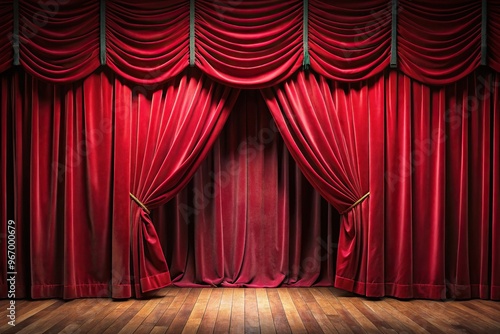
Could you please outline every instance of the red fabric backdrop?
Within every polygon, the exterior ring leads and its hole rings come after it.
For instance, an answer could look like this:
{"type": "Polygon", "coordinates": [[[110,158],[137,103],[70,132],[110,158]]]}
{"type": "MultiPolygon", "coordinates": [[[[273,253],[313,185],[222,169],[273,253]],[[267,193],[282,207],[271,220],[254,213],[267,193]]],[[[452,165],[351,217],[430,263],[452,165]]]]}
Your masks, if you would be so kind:
{"type": "MultiPolygon", "coordinates": [[[[12,42],[12,32],[10,33],[4,33],[0,35],[0,73],[8,69],[12,66],[12,58],[13,51],[12,42]]],[[[0,31],[5,32],[11,31],[13,14],[12,2],[4,0],[5,1],[0,1],[0,16],[2,19],[0,25],[0,31]]]]}
{"type": "Polygon", "coordinates": [[[99,2],[79,0],[77,1],[65,1],[64,6],[56,2],[51,2],[20,1],[19,33],[20,53],[20,62],[27,72],[37,77],[54,82],[71,82],[84,78],[96,70],[99,66],[99,2]]]}
{"type": "Polygon", "coordinates": [[[197,16],[196,21],[196,64],[205,72],[214,78],[227,84],[244,88],[252,88],[268,86],[287,78],[302,65],[302,2],[297,0],[284,2],[279,0],[267,1],[241,1],[215,2],[211,0],[196,1],[197,16]]]}
{"type": "Polygon", "coordinates": [[[163,82],[177,75],[188,66],[189,48],[189,1],[140,1],[107,1],[106,16],[106,64],[119,75],[138,84],[153,85],[157,82],[163,82]]]}
{"type": "Polygon", "coordinates": [[[408,297],[438,298],[443,296],[447,287],[448,297],[464,297],[499,298],[498,261],[499,214],[499,146],[499,75],[479,71],[455,84],[444,87],[429,87],[397,73],[392,73],[385,80],[386,97],[385,190],[385,270],[386,294],[408,297]]]}
{"type": "MultiPolygon", "coordinates": [[[[234,253],[220,252],[216,262],[217,273],[189,266],[181,269],[166,244],[166,264],[159,243],[170,239],[158,234],[148,215],[129,199],[130,191],[152,208],[173,197],[188,182],[214,142],[238,93],[227,87],[264,88],[266,100],[288,147],[309,181],[341,212],[369,190],[370,196],[342,217],[335,285],[364,295],[431,298],[472,297],[500,299],[499,201],[500,185],[499,62],[499,1],[487,1],[487,66],[481,68],[481,1],[419,2],[399,1],[396,39],[398,70],[387,71],[391,49],[392,1],[368,1],[359,10],[347,1],[330,5],[318,0],[309,1],[308,38],[311,73],[299,70],[304,59],[302,2],[196,2],[194,51],[196,70],[186,71],[189,59],[189,2],[148,2],[139,8],[130,1],[106,2],[105,27],[100,27],[99,2],[69,1],[50,5],[37,1],[19,1],[20,68],[9,69],[15,57],[8,33],[0,44],[1,165],[1,231],[12,218],[17,226],[18,297],[77,297],[106,295],[121,298],[136,296],[169,283],[167,263],[177,268],[175,279],[182,285],[192,278],[202,283],[250,285],[265,285],[263,276],[255,278],[250,274],[258,256],[243,248],[234,253]],[[100,28],[106,28],[104,49],[100,49],[100,28]],[[100,69],[100,52],[104,53],[108,68],[100,69]],[[220,272],[221,263],[231,263],[232,270],[220,272]],[[199,134],[196,144],[184,131],[199,134]],[[240,275],[232,272],[241,265],[240,275]]],[[[243,238],[258,238],[257,219],[229,220],[226,215],[243,216],[237,205],[231,213],[218,214],[211,223],[224,227],[243,238]],[[223,225],[229,221],[242,221],[250,235],[223,225]]],[[[272,209],[253,195],[229,188],[252,211],[265,216],[272,209]]],[[[2,1],[0,5],[0,28],[13,32],[12,3],[2,1]]],[[[266,281],[269,286],[288,281],[285,263],[266,281]]],[[[6,267],[0,267],[0,294],[6,296],[6,267]]],[[[274,240],[286,240],[286,219],[276,219],[282,228],[274,240]]],[[[276,197],[286,203],[286,190],[279,188],[281,171],[273,182],[279,186],[276,197]]],[[[6,234],[1,234],[0,261],[7,258],[6,234]]],[[[284,157],[271,157],[263,153],[261,160],[278,166],[284,157]]],[[[246,161],[248,176],[260,174],[258,165],[246,161]]],[[[200,183],[210,166],[205,166],[195,178],[193,192],[200,183]]],[[[298,279],[299,284],[324,282],[321,276],[298,279]]],[[[187,261],[200,261],[200,256],[187,255],[187,261]]],[[[235,152],[219,146],[218,150],[234,156],[235,152]]],[[[194,219],[209,219],[205,211],[194,219]]],[[[286,258],[286,247],[279,254],[286,258]]]]}
{"type": "Polygon", "coordinates": [[[490,3],[488,3],[488,13],[490,18],[488,21],[488,37],[487,41],[488,47],[488,65],[497,72],[500,72],[500,38],[497,37],[500,36],[500,1],[493,1],[490,3]]]}
{"type": "MultiPolygon", "coordinates": [[[[195,0],[194,43],[195,66],[213,78],[226,84],[243,88],[269,87],[288,78],[298,69],[304,60],[303,33],[303,3],[299,1],[214,1],[195,0]]],[[[481,57],[481,1],[419,1],[399,0],[397,11],[397,50],[398,68],[411,77],[428,84],[444,84],[451,83],[469,74],[479,66],[481,57]]],[[[129,0],[105,1],[105,43],[106,64],[122,77],[140,84],[155,84],[166,81],[178,74],[189,65],[189,1],[147,1],[140,6],[129,0]]],[[[392,0],[365,0],[362,5],[347,1],[330,2],[322,0],[309,0],[308,45],[311,68],[325,77],[343,81],[357,81],[370,78],[388,67],[391,54],[392,0]]],[[[20,64],[32,75],[54,82],[71,82],[87,76],[99,66],[99,1],[69,1],[49,2],[25,0],[20,2],[20,64]]],[[[500,0],[487,0],[487,65],[498,71],[500,62],[499,27],[500,0]]],[[[0,0],[1,31],[13,31],[12,3],[0,0]]],[[[6,71],[12,58],[12,46],[6,33],[0,47],[0,71],[6,71]]]]}
{"type": "Polygon", "coordinates": [[[152,216],[168,262],[173,283],[178,286],[216,285],[221,286],[277,286],[284,284],[292,286],[331,285],[335,274],[335,259],[340,221],[338,213],[314,189],[303,176],[286,149],[264,101],[259,91],[248,90],[242,92],[224,128],[210,153],[188,186],[171,201],[154,212],[152,216]]]}
{"type": "Polygon", "coordinates": [[[481,58],[481,1],[451,0],[437,2],[432,0],[415,2],[410,0],[401,0],[399,4],[398,29],[398,60],[402,71],[411,77],[421,81],[436,85],[449,83],[457,80],[470,73],[479,66],[481,58]]]}
{"type": "Polygon", "coordinates": [[[383,0],[365,1],[361,7],[359,3],[352,1],[310,1],[310,29],[309,36],[310,42],[311,68],[318,73],[328,78],[349,81],[354,81],[368,78],[382,71],[388,67],[390,58],[392,10],[391,2],[383,0]]]}

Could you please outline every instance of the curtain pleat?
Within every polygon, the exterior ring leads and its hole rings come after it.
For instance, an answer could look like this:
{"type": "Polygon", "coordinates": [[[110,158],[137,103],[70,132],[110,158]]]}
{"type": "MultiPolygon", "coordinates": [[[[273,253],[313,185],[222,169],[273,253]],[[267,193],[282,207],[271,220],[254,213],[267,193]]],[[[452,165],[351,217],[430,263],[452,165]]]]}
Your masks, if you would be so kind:
{"type": "MultiPolygon", "coordinates": [[[[308,19],[304,20],[304,3],[298,0],[280,1],[219,1],[197,0],[194,4],[194,65],[216,81],[238,88],[265,88],[284,81],[301,68],[304,57],[304,43],[307,43],[311,69],[329,79],[350,82],[370,79],[388,68],[391,57],[393,2],[386,0],[369,0],[361,5],[347,1],[333,3],[321,0],[308,1],[308,19]],[[308,25],[308,35],[303,37],[305,21],[308,25]]],[[[405,74],[423,83],[434,85],[450,84],[466,76],[479,67],[481,60],[482,2],[462,0],[441,2],[400,0],[396,6],[397,52],[397,65],[405,74]]],[[[164,83],[182,72],[189,65],[190,49],[190,2],[177,0],[168,2],[148,1],[138,5],[128,0],[112,0],[105,3],[105,41],[106,65],[123,78],[141,85],[156,85],[164,83]]],[[[86,77],[100,66],[100,3],[79,0],[70,2],[20,1],[20,64],[32,75],[51,82],[69,83],[86,77]]],[[[499,30],[498,23],[499,1],[489,0],[487,4],[487,65],[499,72],[499,30]]],[[[0,2],[0,25],[6,33],[1,38],[5,42],[0,44],[0,72],[12,66],[13,7],[11,2],[0,2]]]]}
{"type": "Polygon", "coordinates": [[[310,14],[309,23],[309,46],[311,61],[311,68],[318,73],[328,78],[344,81],[353,81],[366,79],[375,75],[388,67],[390,58],[391,38],[391,14],[392,6],[390,1],[385,0],[365,1],[361,4],[351,1],[333,2],[329,1],[311,0],[309,7],[310,14]]]}
{"type": "Polygon", "coordinates": [[[386,79],[386,103],[388,107],[385,120],[386,136],[385,153],[386,175],[384,184],[385,192],[385,252],[391,256],[385,256],[385,294],[405,298],[459,299],[470,298],[498,299],[498,272],[496,243],[498,190],[498,161],[496,149],[498,142],[498,109],[494,107],[498,102],[498,75],[482,71],[477,71],[455,84],[442,87],[431,87],[421,84],[405,75],[393,72],[386,79]]]}
{"type": "Polygon", "coordinates": [[[12,45],[13,37],[13,6],[12,1],[5,1],[0,1],[0,30],[2,33],[0,36],[0,73],[8,69],[12,66],[13,60],[13,49],[12,45]]]}
{"type": "Polygon", "coordinates": [[[196,1],[196,17],[195,21],[196,45],[196,63],[199,68],[210,76],[219,81],[234,86],[244,88],[258,88],[272,85],[287,78],[301,66],[303,57],[302,46],[302,1],[256,1],[216,2],[208,0],[196,1]]]}
{"type": "Polygon", "coordinates": [[[369,151],[368,142],[369,88],[365,86],[348,86],[347,90],[335,83],[315,74],[299,72],[297,76],[276,87],[263,92],[270,110],[289,150],[306,177],[325,199],[329,201],[342,215],[337,260],[337,272],[336,285],[350,290],[354,289],[354,276],[363,273],[367,257],[364,253],[366,248],[366,223],[368,218],[369,198],[362,199],[369,193],[368,163],[369,151]]]}
{"type": "MultiPolygon", "coordinates": [[[[238,91],[213,82],[198,71],[190,71],[179,76],[161,89],[139,93],[134,92],[129,86],[122,86],[116,97],[118,101],[125,101],[124,111],[129,113],[130,131],[127,136],[130,140],[130,191],[149,211],[173,198],[185,186],[205,157],[222,128],[238,95],[238,91]]],[[[131,215],[132,259],[135,276],[141,279],[135,282],[135,295],[140,296],[144,293],[170,284],[170,277],[168,269],[157,234],[148,212],[136,203],[131,203],[131,215]]]]}
{"type": "Polygon", "coordinates": [[[487,32],[487,37],[488,66],[489,66],[496,71],[500,72],[500,10],[500,1],[497,0],[493,1],[489,1],[487,7],[488,5],[487,32]]]}
{"type": "Polygon", "coordinates": [[[108,1],[106,5],[106,21],[107,65],[119,75],[138,84],[153,85],[164,82],[174,77],[187,67],[189,55],[189,1],[169,1],[165,2],[153,1],[139,3],[132,1],[108,1]]]}
{"type": "Polygon", "coordinates": [[[458,1],[442,1],[438,3],[429,0],[416,2],[409,0],[401,0],[399,4],[398,17],[398,60],[399,68],[406,74],[412,78],[426,83],[436,85],[449,84],[469,74],[479,66],[481,58],[481,1],[470,1],[466,0],[458,1]]]}
{"type": "Polygon", "coordinates": [[[20,11],[19,31],[20,37],[20,62],[27,72],[42,79],[56,83],[72,82],[81,79],[95,71],[99,66],[99,1],[82,1],[49,2],[19,1],[20,11]]]}

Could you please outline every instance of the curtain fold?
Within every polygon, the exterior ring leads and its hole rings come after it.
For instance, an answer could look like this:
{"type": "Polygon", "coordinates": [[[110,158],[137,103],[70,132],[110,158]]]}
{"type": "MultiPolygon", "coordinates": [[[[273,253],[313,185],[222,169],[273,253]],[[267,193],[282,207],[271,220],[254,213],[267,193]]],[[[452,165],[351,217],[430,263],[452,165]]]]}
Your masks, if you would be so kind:
{"type": "MultiPolygon", "coordinates": [[[[178,207],[197,198],[188,190],[176,199],[175,195],[186,186],[214,144],[242,88],[260,88],[289,152],[313,187],[342,214],[334,285],[367,296],[388,295],[403,298],[471,298],[500,299],[500,158],[499,73],[499,1],[488,1],[488,68],[480,67],[481,1],[398,1],[398,71],[385,71],[390,53],[390,1],[370,0],[361,10],[346,2],[333,5],[318,0],[310,1],[309,36],[312,72],[299,71],[303,60],[303,5],[301,1],[196,2],[196,69],[186,69],[189,55],[189,2],[147,3],[140,6],[119,0],[106,2],[107,69],[99,70],[99,2],[78,1],[66,2],[20,1],[20,58],[22,69],[12,68],[12,35],[0,35],[1,148],[0,153],[0,228],[5,232],[10,219],[17,224],[18,296],[35,298],[105,296],[119,298],[140,297],[171,282],[167,259],[175,264],[177,284],[255,285],[284,283],[293,285],[325,283],[323,276],[303,275],[285,265],[302,261],[297,246],[286,260],[286,230],[275,234],[281,256],[275,273],[263,266],[263,276],[253,277],[241,252],[233,256],[218,239],[212,243],[224,260],[217,259],[214,271],[207,268],[199,247],[183,249],[184,258],[162,248],[167,240],[148,212],[175,198],[178,207]]],[[[239,230],[231,222],[258,220],[259,216],[245,217],[254,203],[263,216],[273,217],[283,224],[291,213],[283,198],[291,187],[284,152],[281,159],[268,160],[264,149],[259,165],[250,163],[250,149],[245,147],[246,157],[235,156],[249,178],[235,177],[235,188],[219,190],[227,197],[209,199],[223,206],[233,202],[238,211],[231,218],[218,207],[191,219],[203,221],[196,229],[207,234],[213,223],[221,234],[225,228],[242,239],[261,232],[251,224],[239,230]],[[272,180],[279,204],[262,201],[265,187],[240,181],[269,176],[263,161],[284,174],[272,180]]],[[[192,192],[204,185],[212,169],[223,171],[222,161],[209,160],[194,178],[192,192]]],[[[12,2],[0,1],[0,28],[12,32],[12,2]]],[[[216,143],[213,159],[219,154],[235,155],[222,141],[216,143]]],[[[0,295],[7,295],[6,268],[0,268],[0,295]]],[[[6,234],[0,232],[0,255],[6,258],[6,234]]],[[[192,224],[175,232],[184,237],[195,230],[192,224]]],[[[206,247],[203,235],[196,235],[195,245],[206,247]]],[[[295,217],[295,243],[302,228],[295,217]]],[[[309,237],[325,230],[316,226],[309,237]]],[[[250,255],[255,263],[261,253],[250,255]]],[[[252,136],[256,128],[245,128],[252,136]]],[[[278,144],[270,150],[278,155],[278,144]]]]}
{"type": "Polygon", "coordinates": [[[176,76],[188,66],[189,50],[189,1],[170,1],[166,2],[152,1],[138,3],[133,1],[107,1],[106,6],[106,19],[107,65],[119,75],[135,83],[149,85],[159,84],[176,76]]]}
{"type": "Polygon", "coordinates": [[[498,125],[498,75],[483,71],[477,71],[455,84],[442,87],[431,87],[421,84],[405,75],[393,72],[386,79],[386,97],[387,111],[385,121],[386,134],[385,212],[385,251],[392,256],[385,256],[385,293],[404,298],[460,299],[467,298],[498,299],[498,262],[496,241],[498,237],[498,125]]]}
{"type": "MultiPolygon", "coordinates": [[[[301,72],[294,77],[279,86],[263,91],[266,101],[287,146],[304,175],[326,200],[330,202],[342,215],[337,260],[337,269],[336,286],[352,290],[355,283],[354,278],[365,270],[367,257],[365,253],[367,222],[369,209],[368,194],[370,190],[368,172],[369,159],[368,130],[370,92],[368,86],[349,86],[346,90],[341,86],[313,73],[301,72]]],[[[373,96],[373,102],[377,102],[381,96],[373,96]]]]}
{"type": "Polygon", "coordinates": [[[488,25],[487,29],[488,61],[488,65],[497,72],[500,72],[500,38],[497,37],[500,36],[500,1],[496,0],[488,1],[488,25]]]}
{"type": "Polygon", "coordinates": [[[344,81],[355,81],[369,78],[379,73],[388,67],[390,59],[391,37],[391,14],[392,6],[391,1],[383,0],[365,1],[361,4],[350,1],[335,2],[316,0],[311,0],[309,6],[310,15],[309,22],[309,44],[311,67],[314,71],[328,78],[344,81]]]}
{"type": "MultiPolygon", "coordinates": [[[[232,188],[219,189],[227,197],[199,199],[195,191],[217,176],[223,183],[223,170],[231,171],[215,153],[197,173],[191,187],[176,198],[177,212],[154,223],[129,196],[130,191],[150,209],[158,208],[187,184],[221,129],[238,92],[214,83],[199,73],[186,74],[156,90],[142,92],[110,73],[100,72],[72,85],[51,85],[21,71],[4,72],[0,81],[0,133],[1,229],[6,232],[9,219],[16,222],[17,296],[33,298],[107,296],[118,298],[138,297],[168,282],[168,262],[175,270],[174,280],[180,284],[262,284],[264,275],[272,284],[324,284],[324,276],[302,276],[283,263],[275,273],[263,265],[263,276],[253,281],[244,260],[228,260],[232,269],[220,259],[211,267],[206,265],[211,258],[201,250],[214,245],[214,251],[232,253],[220,239],[208,232],[214,224],[219,232],[232,231],[243,239],[262,232],[251,227],[235,230],[234,222],[275,217],[282,225],[289,215],[289,238],[277,238],[313,251],[310,238],[333,227],[305,229],[298,221],[311,214],[303,205],[318,205],[306,189],[290,182],[296,171],[285,170],[286,157],[268,159],[279,152],[276,145],[256,152],[263,160],[250,160],[253,141],[247,141],[246,156],[240,156],[238,140],[217,141],[214,150],[221,159],[237,159],[244,177],[235,177],[232,188]],[[273,188],[278,191],[278,204],[262,200],[273,194],[251,180],[271,178],[277,175],[273,188]],[[186,227],[180,224],[183,204],[204,206],[186,227]],[[280,201],[287,192],[304,202],[300,205],[280,201]],[[168,242],[173,239],[194,238],[186,248],[168,242]],[[234,215],[221,211],[218,203],[235,208],[234,215]]],[[[311,182],[343,212],[368,191],[371,196],[342,216],[335,280],[336,286],[370,296],[388,295],[403,298],[469,298],[500,299],[500,233],[500,158],[499,75],[481,68],[455,84],[429,87],[396,70],[358,84],[333,82],[314,73],[302,73],[264,94],[281,133],[307,179],[321,176],[329,182],[311,182]],[[342,186],[335,192],[329,183],[342,186]]],[[[252,138],[257,128],[233,128],[227,131],[252,138]]],[[[6,268],[0,268],[0,294],[7,296],[6,268]]],[[[289,253],[288,264],[304,261],[297,247],[289,253]]],[[[250,112],[242,122],[249,127],[259,116],[250,112]]],[[[6,256],[6,233],[1,239],[0,255],[6,256]]]]}
{"type": "Polygon", "coordinates": [[[369,190],[370,198],[342,216],[337,257],[335,286],[367,296],[393,296],[401,298],[461,299],[468,298],[498,299],[498,261],[496,241],[498,234],[498,115],[498,75],[487,71],[476,71],[455,84],[439,87],[426,86],[404,74],[393,71],[358,86],[331,82],[324,78],[302,73],[273,90],[265,91],[266,100],[288,147],[305,175],[320,193],[342,212],[369,190]]]}
{"type": "Polygon", "coordinates": [[[20,64],[32,75],[51,82],[58,83],[74,82],[91,74],[100,66],[99,59],[99,1],[81,1],[49,2],[19,1],[20,13],[20,64]]]}
{"type": "Polygon", "coordinates": [[[399,4],[398,27],[398,64],[400,69],[409,76],[424,83],[435,85],[450,84],[469,74],[479,66],[481,58],[481,1],[470,1],[466,0],[458,1],[440,1],[439,4],[431,0],[415,2],[410,0],[401,0],[399,4]]]}
{"type": "Polygon", "coordinates": [[[302,40],[302,1],[240,1],[216,2],[209,0],[198,0],[196,4],[195,32],[196,36],[196,65],[203,71],[218,81],[237,87],[246,88],[258,88],[275,84],[287,78],[301,66],[303,57],[302,40]]]}
{"type": "MultiPolygon", "coordinates": [[[[124,127],[130,129],[126,135],[130,140],[130,191],[149,211],[173,198],[188,182],[212,146],[223,126],[238,95],[238,91],[215,83],[197,71],[189,71],[177,77],[162,88],[149,91],[136,92],[133,87],[122,85],[116,92],[116,99],[122,103],[122,111],[131,116],[125,118],[124,127]]],[[[157,234],[148,212],[136,203],[131,203],[130,210],[132,246],[132,263],[135,277],[140,277],[140,281],[135,283],[135,295],[139,296],[148,291],[160,288],[171,283],[168,269],[157,234]]]]}
{"type": "MultiPolygon", "coordinates": [[[[362,6],[346,1],[332,3],[324,0],[311,0],[308,4],[308,33],[304,41],[304,3],[299,0],[277,1],[222,1],[196,0],[194,6],[194,41],[195,65],[216,81],[238,88],[260,88],[269,87],[285,80],[301,68],[304,57],[304,42],[308,43],[310,65],[313,70],[330,79],[351,82],[372,78],[388,68],[391,56],[392,0],[372,0],[363,2],[362,6]]],[[[397,38],[396,45],[398,66],[405,74],[423,83],[434,85],[450,84],[473,72],[481,64],[482,1],[448,0],[443,2],[400,0],[397,9],[397,38]]],[[[182,72],[189,64],[190,48],[190,1],[177,0],[167,2],[147,1],[138,5],[128,0],[106,1],[105,12],[106,65],[126,80],[145,85],[155,85],[164,83],[182,72]]],[[[50,82],[69,83],[86,77],[100,66],[100,6],[99,1],[20,1],[20,64],[32,75],[50,82]]],[[[6,33],[0,37],[0,72],[12,67],[13,2],[2,1],[0,5],[0,26],[6,33]]],[[[488,0],[487,24],[488,66],[499,72],[499,0],[488,0]]]]}
{"type": "MultiPolygon", "coordinates": [[[[15,72],[2,79],[2,156],[2,190],[7,198],[2,197],[2,229],[6,231],[7,220],[14,220],[16,229],[16,297],[45,298],[67,298],[108,296],[110,275],[110,254],[106,251],[113,234],[110,228],[111,186],[112,182],[111,163],[113,131],[110,127],[112,118],[111,99],[101,100],[100,95],[110,93],[110,83],[104,74],[95,74],[80,84],[72,86],[59,86],[45,83],[22,72],[15,72]]],[[[2,266],[2,293],[6,293],[5,266],[2,266]]],[[[2,247],[6,241],[2,236],[2,247]]]]}
{"type": "Polygon", "coordinates": [[[241,92],[234,108],[213,148],[196,173],[192,181],[173,200],[153,211],[153,220],[162,244],[175,286],[199,286],[276,287],[281,285],[296,286],[330,286],[334,279],[335,259],[339,225],[339,217],[335,210],[319,195],[303,176],[286,149],[264,101],[259,91],[247,90],[241,92]]]}
{"type": "Polygon", "coordinates": [[[13,58],[13,50],[12,46],[13,32],[13,6],[12,1],[2,0],[4,1],[0,1],[0,31],[3,32],[0,36],[0,73],[8,69],[12,66],[13,58]]]}

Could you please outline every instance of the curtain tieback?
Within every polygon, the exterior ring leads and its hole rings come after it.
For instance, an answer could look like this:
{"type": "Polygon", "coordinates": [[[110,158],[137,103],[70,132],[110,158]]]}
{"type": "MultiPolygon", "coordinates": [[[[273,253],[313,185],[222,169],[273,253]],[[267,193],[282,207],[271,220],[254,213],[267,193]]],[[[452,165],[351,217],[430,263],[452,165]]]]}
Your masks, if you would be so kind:
{"type": "Polygon", "coordinates": [[[135,202],[143,209],[149,214],[150,214],[150,210],[136,197],[131,193],[129,193],[130,196],[134,202],[135,202]]]}
{"type": "Polygon", "coordinates": [[[348,212],[361,203],[370,195],[370,192],[368,192],[360,198],[353,204],[347,209],[341,213],[342,215],[348,212]]]}

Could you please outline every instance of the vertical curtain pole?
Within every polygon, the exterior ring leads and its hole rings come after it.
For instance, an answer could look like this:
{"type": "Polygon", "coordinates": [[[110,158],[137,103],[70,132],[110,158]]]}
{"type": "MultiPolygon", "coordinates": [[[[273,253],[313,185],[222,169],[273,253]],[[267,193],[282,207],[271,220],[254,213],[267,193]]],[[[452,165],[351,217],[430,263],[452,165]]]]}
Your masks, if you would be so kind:
{"type": "Polygon", "coordinates": [[[100,64],[105,66],[106,62],[106,5],[105,0],[100,0],[100,64]]]}
{"type": "Polygon", "coordinates": [[[481,65],[487,65],[487,12],[487,0],[482,0],[482,14],[481,19],[482,17],[481,34],[481,65]]]}
{"type": "Polygon", "coordinates": [[[392,17],[391,38],[391,52],[390,67],[393,68],[397,68],[397,19],[398,5],[398,1],[396,0],[392,0],[392,17]]]}
{"type": "Polygon", "coordinates": [[[304,0],[303,3],[303,67],[304,69],[308,69],[310,65],[309,51],[308,36],[308,0],[304,0]]]}
{"type": "Polygon", "coordinates": [[[194,66],[195,64],[195,0],[190,0],[190,19],[189,40],[189,62],[190,66],[194,66]]]}
{"type": "Polygon", "coordinates": [[[13,34],[12,38],[13,56],[13,65],[20,65],[19,46],[19,2],[18,0],[14,0],[13,5],[13,34]]]}

